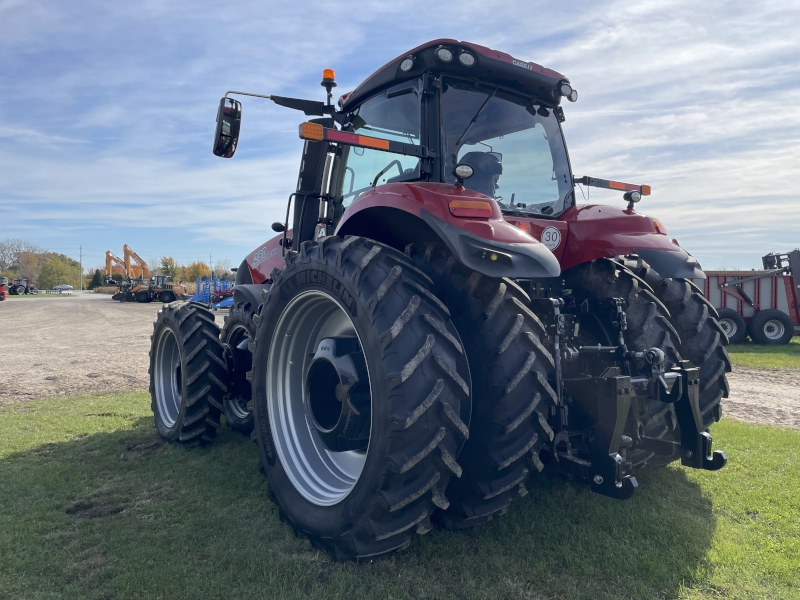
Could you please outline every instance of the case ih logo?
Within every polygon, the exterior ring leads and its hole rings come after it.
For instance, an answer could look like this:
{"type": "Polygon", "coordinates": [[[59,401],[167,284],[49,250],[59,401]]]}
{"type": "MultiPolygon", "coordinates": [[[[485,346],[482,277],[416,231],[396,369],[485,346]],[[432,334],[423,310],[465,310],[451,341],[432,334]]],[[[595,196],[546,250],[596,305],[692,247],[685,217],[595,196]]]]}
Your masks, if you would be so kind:
{"type": "Polygon", "coordinates": [[[279,248],[276,248],[269,252],[267,251],[266,247],[263,247],[254,254],[252,267],[254,268],[278,252],[279,248]]]}
{"type": "Polygon", "coordinates": [[[532,65],[530,63],[524,62],[513,58],[512,63],[515,67],[516,66],[527,69],[528,70],[534,70],[532,65]]]}

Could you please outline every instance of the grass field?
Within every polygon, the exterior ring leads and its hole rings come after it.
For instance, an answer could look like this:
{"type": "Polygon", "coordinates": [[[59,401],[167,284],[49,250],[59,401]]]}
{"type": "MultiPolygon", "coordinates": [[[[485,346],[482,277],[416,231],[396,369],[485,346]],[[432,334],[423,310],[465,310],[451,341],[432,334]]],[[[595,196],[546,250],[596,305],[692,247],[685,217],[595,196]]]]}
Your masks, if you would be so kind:
{"type": "Polygon", "coordinates": [[[619,599],[624,598],[800,598],[800,433],[726,420],[714,427],[715,447],[727,450],[729,466],[713,474],[673,466],[641,475],[636,497],[624,503],[600,497],[555,475],[538,477],[528,496],[515,503],[509,514],[472,531],[456,533],[436,530],[416,539],[408,551],[368,564],[336,564],[293,535],[266,497],[267,482],[256,470],[256,448],[245,438],[224,429],[214,446],[189,450],[163,443],[153,429],[147,393],[56,399],[14,405],[0,409],[0,598],[47,598],[449,598],[619,599]]]}
{"type": "Polygon", "coordinates": [[[800,337],[796,336],[787,345],[769,346],[755,344],[749,341],[745,343],[727,346],[728,352],[733,364],[753,368],[767,368],[800,369],[800,337]]]}

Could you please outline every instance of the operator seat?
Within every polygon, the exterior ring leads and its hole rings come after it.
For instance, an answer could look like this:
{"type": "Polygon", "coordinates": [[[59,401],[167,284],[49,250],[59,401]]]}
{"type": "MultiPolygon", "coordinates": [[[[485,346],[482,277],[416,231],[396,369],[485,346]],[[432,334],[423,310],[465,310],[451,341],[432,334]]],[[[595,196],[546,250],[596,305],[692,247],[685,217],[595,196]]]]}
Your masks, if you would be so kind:
{"type": "Polygon", "coordinates": [[[498,180],[503,171],[502,164],[495,154],[488,152],[468,152],[459,160],[459,164],[468,164],[473,168],[474,174],[469,178],[464,181],[464,186],[467,188],[485,195],[491,198],[494,198],[498,180]]]}

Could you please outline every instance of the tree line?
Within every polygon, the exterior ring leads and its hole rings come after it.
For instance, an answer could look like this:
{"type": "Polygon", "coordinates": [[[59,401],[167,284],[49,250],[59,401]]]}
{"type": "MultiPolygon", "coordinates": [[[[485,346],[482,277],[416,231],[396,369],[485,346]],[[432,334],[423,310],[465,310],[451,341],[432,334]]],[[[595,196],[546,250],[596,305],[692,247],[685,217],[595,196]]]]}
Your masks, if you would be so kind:
{"type": "Polygon", "coordinates": [[[10,279],[26,279],[41,289],[51,289],[58,284],[68,284],[78,288],[80,277],[80,263],[66,255],[49,251],[23,240],[7,238],[0,241],[0,277],[6,277],[10,279]]]}
{"type": "MultiPolygon", "coordinates": [[[[80,263],[65,255],[49,251],[24,240],[7,238],[0,241],[0,277],[28,279],[31,283],[41,289],[51,289],[58,284],[68,284],[78,289],[80,285],[80,263]]],[[[212,268],[204,261],[196,261],[185,264],[181,264],[172,257],[160,257],[147,260],[151,275],[166,275],[172,277],[173,281],[182,281],[193,282],[198,278],[209,278],[212,273],[212,268]]],[[[108,278],[120,281],[125,277],[120,273],[107,274],[103,268],[90,268],[84,276],[83,288],[90,289],[106,285],[108,278]]],[[[219,279],[233,280],[236,276],[230,270],[231,265],[229,260],[224,259],[216,262],[213,267],[213,276],[219,279]]]]}

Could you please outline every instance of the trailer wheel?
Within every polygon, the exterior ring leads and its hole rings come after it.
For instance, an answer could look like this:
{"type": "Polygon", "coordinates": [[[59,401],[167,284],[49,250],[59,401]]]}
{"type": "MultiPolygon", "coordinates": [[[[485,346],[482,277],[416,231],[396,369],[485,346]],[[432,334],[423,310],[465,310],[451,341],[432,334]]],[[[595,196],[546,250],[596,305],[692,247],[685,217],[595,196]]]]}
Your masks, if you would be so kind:
{"type": "MultiPolygon", "coordinates": [[[[626,344],[630,350],[643,351],[656,346],[665,353],[665,366],[667,370],[682,359],[679,350],[680,338],[671,323],[669,311],[654,294],[651,287],[621,264],[607,259],[599,259],[570,268],[562,274],[567,288],[571,290],[571,296],[578,301],[578,306],[585,298],[623,298],[626,303],[627,330],[624,336],[626,344]]],[[[638,417],[642,425],[642,434],[648,437],[680,442],[675,405],[651,400],[643,403],[638,417]]],[[[627,449],[626,458],[635,467],[658,466],[672,462],[676,457],[659,456],[652,452],[639,449],[627,449]]],[[[597,339],[586,340],[590,343],[617,344],[613,337],[600,339],[604,334],[599,328],[597,332],[591,334],[597,339]]],[[[642,362],[633,364],[631,375],[640,374],[646,365],[642,362]]],[[[581,335],[589,335],[588,327],[581,326],[581,335]]]]}
{"type": "Polygon", "coordinates": [[[759,344],[772,345],[777,345],[788,344],[793,336],[794,332],[794,325],[791,319],[787,314],[775,309],[769,309],[758,312],[754,315],[750,321],[749,326],[749,332],[753,341],[759,344]]]}
{"type": "Polygon", "coordinates": [[[174,303],[165,306],[159,313],[154,325],[150,355],[150,382],[151,404],[158,432],[165,440],[191,446],[213,441],[220,424],[222,394],[226,391],[226,370],[223,355],[223,349],[219,339],[219,330],[210,311],[199,305],[191,303],[174,303]]]}
{"type": "Polygon", "coordinates": [[[473,414],[469,438],[460,457],[463,473],[460,478],[452,479],[447,489],[450,507],[441,513],[441,523],[450,528],[472,527],[490,520],[494,514],[503,514],[513,500],[527,492],[525,485],[530,473],[542,468],[538,455],[543,444],[552,440],[553,432],[545,420],[557,397],[547,381],[554,367],[553,357],[542,344],[545,333],[543,325],[527,306],[525,294],[510,281],[484,276],[465,267],[454,258],[443,244],[428,244],[424,246],[410,246],[405,250],[418,267],[433,279],[436,293],[450,310],[468,355],[473,387],[473,414]]]}
{"type": "Polygon", "coordinates": [[[624,265],[650,286],[669,311],[669,321],[677,331],[681,340],[679,347],[682,357],[688,359],[700,369],[700,405],[704,426],[708,427],[721,418],[721,400],[728,397],[730,391],[726,376],[731,370],[731,363],[725,347],[729,342],[725,330],[717,319],[718,313],[696,285],[689,280],[681,279],[663,278],[639,257],[629,257],[624,265]]]}
{"type": "Polygon", "coordinates": [[[251,401],[252,396],[250,383],[245,376],[252,369],[252,360],[249,345],[255,337],[255,327],[252,319],[253,315],[249,304],[238,304],[231,308],[229,314],[226,318],[220,337],[221,341],[225,347],[226,359],[229,366],[229,376],[230,388],[224,399],[224,413],[228,426],[237,431],[249,434],[253,429],[253,421],[251,401]]]}
{"type": "Polygon", "coordinates": [[[430,280],[394,249],[361,237],[331,238],[301,244],[300,253],[288,253],[284,271],[273,271],[273,284],[258,321],[252,375],[256,436],[263,468],[268,478],[270,495],[296,533],[308,537],[314,546],[328,551],[338,560],[368,559],[408,547],[415,533],[427,533],[434,510],[449,505],[444,491],[451,476],[462,471],[456,460],[468,432],[471,399],[469,367],[459,336],[443,303],[433,294],[430,280]]]}
{"type": "Polygon", "coordinates": [[[727,336],[730,344],[737,344],[743,342],[748,333],[747,326],[742,316],[737,312],[731,309],[725,308],[718,309],[719,315],[719,323],[727,336]]]}

